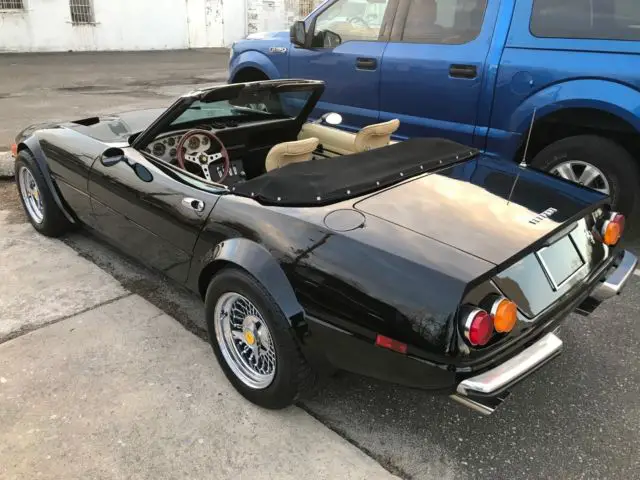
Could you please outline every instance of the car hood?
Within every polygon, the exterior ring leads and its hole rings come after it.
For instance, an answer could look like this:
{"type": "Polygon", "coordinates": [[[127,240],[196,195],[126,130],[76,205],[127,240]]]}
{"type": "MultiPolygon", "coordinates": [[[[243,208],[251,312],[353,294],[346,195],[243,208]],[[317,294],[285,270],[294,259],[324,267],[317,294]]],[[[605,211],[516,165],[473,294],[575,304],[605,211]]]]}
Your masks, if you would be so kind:
{"type": "Polygon", "coordinates": [[[16,138],[16,143],[20,143],[33,134],[37,130],[47,129],[61,127],[73,129],[85,135],[106,143],[111,143],[126,142],[131,135],[145,130],[152,122],[162,114],[166,109],[149,109],[124,112],[84,118],[79,120],[60,122],[47,122],[30,125],[19,133],[16,138]]]}
{"type": "Polygon", "coordinates": [[[272,31],[268,32],[259,32],[248,35],[244,40],[260,40],[277,38],[288,39],[290,38],[290,32],[286,31],[272,31]]]}
{"type": "Polygon", "coordinates": [[[521,169],[515,164],[482,157],[447,168],[439,172],[416,178],[373,195],[357,203],[355,208],[366,214],[375,216],[401,227],[415,232],[497,265],[502,264],[529,251],[531,246],[559,229],[568,221],[580,218],[604,203],[608,198],[599,193],[530,169],[521,169]]]}

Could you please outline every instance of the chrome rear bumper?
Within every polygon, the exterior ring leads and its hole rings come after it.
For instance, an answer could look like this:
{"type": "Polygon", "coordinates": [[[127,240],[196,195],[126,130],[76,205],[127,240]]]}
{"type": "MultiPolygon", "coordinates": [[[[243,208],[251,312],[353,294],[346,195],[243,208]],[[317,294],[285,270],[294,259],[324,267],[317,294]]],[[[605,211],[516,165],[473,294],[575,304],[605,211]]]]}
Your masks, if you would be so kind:
{"type": "MultiPolygon", "coordinates": [[[[487,415],[491,414],[504,398],[506,390],[542,366],[561,352],[563,345],[562,340],[556,335],[557,331],[548,334],[517,355],[498,366],[481,374],[464,380],[457,387],[456,392],[451,397],[458,402],[487,415]]],[[[589,297],[596,305],[621,293],[638,266],[638,257],[625,250],[623,254],[603,281],[599,283],[589,297]]]]}
{"type": "Polygon", "coordinates": [[[625,251],[615,270],[606,277],[596,288],[592,293],[590,297],[599,302],[601,302],[620,294],[628,282],[629,278],[632,276],[638,265],[638,258],[629,251],[625,251]]]}
{"type": "Polygon", "coordinates": [[[452,395],[453,399],[484,414],[491,414],[501,401],[499,394],[536,370],[561,352],[563,343],[554,333],[550,333],[520,353],[496,367],[479,375],[464,380],[457,386],[456,393],[452,395]]]}

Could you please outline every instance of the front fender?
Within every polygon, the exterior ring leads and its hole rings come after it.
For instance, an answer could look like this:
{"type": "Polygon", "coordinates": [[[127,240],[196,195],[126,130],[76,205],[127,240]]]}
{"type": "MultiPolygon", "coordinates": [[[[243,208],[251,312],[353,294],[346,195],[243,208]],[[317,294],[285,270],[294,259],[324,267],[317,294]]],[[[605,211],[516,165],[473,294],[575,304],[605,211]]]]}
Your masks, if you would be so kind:
{"type": "Polygon", "coordinates": [[[198,290],[202,291],[203,284],[205,290],[211,276],[221,268],[230,264],[234,265],[246,271],[259,281],[276,302],[293,327],[298,328],[304,323],[304,312],[285,273],[269,251],[262,246],[250,240],[242,238],[232,238],[224,241],[209,249],[202,257],[198,266],[190,277],[192,281],[197,280],[198,290]]]}
{"type": "Polygon", "coordinates": [[[621,118],[640,131],[640,91],[621,83],[592,79],[582,79],[556,84],[539,91],[525,100],[513,113],[508,123],[508,131],[522,135],[529,129],[532,112],[536,108],[536,118],[540,119],[558,110],[569,108],[589,108],[604,111],[621,118]]]}
{"type": "Polygon", "coordinates": [[[60,196],[56,185],[51,175],[44,152],[43,152],[38,139],[35,135],[32,135],[22,141],[18,146],[18,151],[25,149],[28,149],[32,154],[41,172],[49,190],[54,200],[69,222],[73,224],[77,223],[75,219],[64,204],[60,196]]]}
{"type": "Polygon", "coordinates": [[[270,79],[277,79],[285,77],[287,72],[280,72],[271,58],[264,53],[258,50],[248,50],[239,54],[231,61],[229,71],[230,69],[229,80],[233,80],[240,71],[246,68],[253,68],[259,70],[270,79]]]}

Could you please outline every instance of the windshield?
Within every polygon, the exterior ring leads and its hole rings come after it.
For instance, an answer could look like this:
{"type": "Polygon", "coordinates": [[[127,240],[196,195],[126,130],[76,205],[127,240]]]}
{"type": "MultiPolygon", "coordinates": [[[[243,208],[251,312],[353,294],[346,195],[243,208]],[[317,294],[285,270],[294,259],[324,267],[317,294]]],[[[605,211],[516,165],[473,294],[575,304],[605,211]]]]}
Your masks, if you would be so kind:
{"type": "Polygon", "coordinates": [[[258,120],[297,118],[302,112],[313,92],[311,90],[286,92],[274,92],[267,89],[249,92],[242,91],[237,98],[230,100],[222,100],[211,102],[205,102],[197,100],[181,115],[171,124],[172,126],[191,122],[200,122],[214,121],[218,119],[260,119],[258,120]]]}

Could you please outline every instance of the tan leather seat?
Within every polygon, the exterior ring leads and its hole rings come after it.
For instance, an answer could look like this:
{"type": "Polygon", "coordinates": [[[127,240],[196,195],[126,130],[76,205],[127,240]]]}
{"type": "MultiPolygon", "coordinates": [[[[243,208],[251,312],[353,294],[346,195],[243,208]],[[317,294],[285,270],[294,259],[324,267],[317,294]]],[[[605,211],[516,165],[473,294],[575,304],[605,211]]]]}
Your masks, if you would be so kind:
{"type": "Polygon", "coordinates": [[[267,172],[294,163],[303,162],[311,160],[313,152],[317,149],[319,142],[319,138],[310,138],[302,140],[282,143],[274,146],[269,152],[266,158],[265,167],[267,172]]]}
{"type": "Polygon", "coordinates": [[[357,153],[387,146],[391,141],[391,136],[400,128],[400,122],[397,118],[393,120],[365,127],[356,134],[355,143],[355,150],[357,153]]]}
{"type": "Polygon", "coordinates": [[[380,124],[373,125],[366,127],[356,134],[348,132],[329,126],[311,123],[308,123],[303,126],[298,139],[319,138],[324,150],[324,154],[328,156],[344,155],[348,155],[381,147],[394,143],[391,139],[391,135],[400,127],[400,120],[392,120],[392,121],[380,124]]]}

